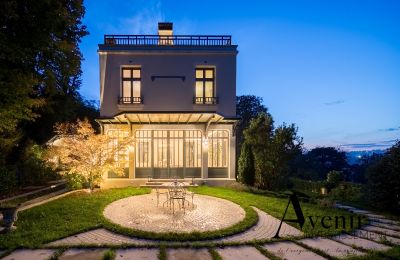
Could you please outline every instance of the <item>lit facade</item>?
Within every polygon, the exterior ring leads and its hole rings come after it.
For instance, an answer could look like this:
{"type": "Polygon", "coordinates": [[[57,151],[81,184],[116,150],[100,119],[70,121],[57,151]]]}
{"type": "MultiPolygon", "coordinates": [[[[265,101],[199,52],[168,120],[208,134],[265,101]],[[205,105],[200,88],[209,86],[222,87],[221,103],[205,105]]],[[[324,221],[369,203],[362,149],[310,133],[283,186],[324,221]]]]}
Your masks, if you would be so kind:
{"type": "Polygon", "coordinates": [[[105,185],[114,186],[141,184],[150,179],[165,179],[178,178],[199,180],[209,183],[222,183],[235,180],[235,125],[237,121],[236,114],[236,65],[237,45],[232,45],[230,36],[198,36],[188,35],[184,36],[172,35],[172,23],[159,23],[159,35],[105,35],[103,44],[99,44],[100,70],[100,118],[96,121],[100,124],[102,133],[115,137],[115,142],[111,145],[118,145],[118,141],[129,136],[133,137],[131,145],[115,156],[117,165],[125,168],[125,175],[119,176],[112,173],[107,173],[105,185]]]}

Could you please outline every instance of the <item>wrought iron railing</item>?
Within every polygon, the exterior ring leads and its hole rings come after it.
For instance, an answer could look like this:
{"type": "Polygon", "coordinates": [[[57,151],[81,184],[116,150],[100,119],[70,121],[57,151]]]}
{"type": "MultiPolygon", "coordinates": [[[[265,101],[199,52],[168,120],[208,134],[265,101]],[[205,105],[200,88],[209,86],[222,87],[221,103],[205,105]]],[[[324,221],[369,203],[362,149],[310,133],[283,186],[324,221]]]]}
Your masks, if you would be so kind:
{"type": "Polygon", "coordinates": [[[218,97],[194,97],[193,99],[193,103],[196,104],[218,104],[218,97]]]}
{"type": "Polygon", "coordinates": [[[107,45],[165,45],[188,46],[228,46],[232,44],[231,40],[231,36],[225,35],[174,35],[170,36],[148,35],[104,35],[104,44],[107,45]]]}
{"type": "Polygon", "coordinates": [[[142,104],[143,102],[143,98],[141,97],[118,97],[118,103],[121,104],[142,104]]]}

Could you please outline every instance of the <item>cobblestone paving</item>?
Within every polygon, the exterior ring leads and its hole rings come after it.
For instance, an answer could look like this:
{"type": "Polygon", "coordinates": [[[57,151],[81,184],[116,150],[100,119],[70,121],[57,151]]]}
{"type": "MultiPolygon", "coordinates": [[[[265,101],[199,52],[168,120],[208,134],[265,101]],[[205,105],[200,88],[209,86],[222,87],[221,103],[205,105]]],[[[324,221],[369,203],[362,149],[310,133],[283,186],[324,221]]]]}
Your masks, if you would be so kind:
{"type": "MultiPolygon", "coordinates": [[[[263,240],[272,238],[275,235],[280,222],[281,221],[264,212],[254,207],[253,208],[257,213],[259,217],[258,223],[253,227],[245,232],[231,236],[226,238],[215,240],[212,241],[219,242],[242,242],[256,240],[263,240]]],[[[280,232],[281,237],[299,236],[303,234],[301,231],[283,222],[280,232]]]]}
{"type": "Polygon", "coordinates": [[[114,233],[105,229],[100,228],[68,237],[49,243],[48,246],[68,246],[91,245],[99,246],[104,245],[116,245],[133,244],[138,245],[153,244],[158,243],[152,240],[140,239],[126,236],[114,233]]]}
{"type": "MultiPolygon", "coordinates": [[[[373,225],[367,225],[349,235],[342,235],[329,238],[315,238],[299,239],[298,241],[308,246],[322,251],[329,255],[340,258],[345,258],[351,255],[361,255],[366,254],[351,247],[353,245],[368,250],[387,250],[391,247],[383,244],[382,238],[394,244],[400,245],[400,237],[392,237],[398,235],[400,227],[397,222],[371,212],[343,206],[347,210],[362,212],[368,216],[373,225]],[[394,236],[383,235],[382,233],[390,234],[394,236]]],[[[91,245],[96,246],[113,245],[117,246],[132,245],[144,246],[149,244],[158,245],[159,241],[148,240],[125,236],[100,228],[72,236],[49,243],[47,246],[74,246],[78,247],[91,245]]],[[[221,239],[210,240],[205,242],[245,242],[270,238],[274,235],[279,224],[279,220],[254,207],[259,216],[259,221],[254,227],[242,233],[221,239]]],[[[269,252],[284,259],[303,259],[308,260],[325,258],[296,243],[287,241],[279,241],[262,246],[269,252]]],[[[250,246],[227,246],[216,250],[223,259],[268,259],[254,247],[250,246]]],[[[177,260],[184,259],[194,260],[199,259],[212,259],[207,248],[168,248],[167,253],[168,258],[177,260]]],[[[129,248],[129,249],[116,249],[116,259],[158,259],[159,248],[129,248]]],[[[34,250],[18,249],[2,259],[14,260],[25,259],[33,260],[50,258],[56,253],[56,249],[40,249],[34,250]]],[[[101,259],[106,249],[75,249],[71,248],[64,252],[58,259],[101,259]]],[[[299,236],[302,232],[284,223],[281,230],[281,236],[299,236]]]]}
{"type": "MultiPolygon", "coordinates": [[[[69,245],[67,246],[88,245],[112,245],[133,244],[137,245],[152,244],[158,243],[157,241],[151,240],[134,238],[114,233],[105,229],[97,229],[82,233],[62,239],[49,243],[48,246],[62,246],[69,245]]],[[[248,241],[269,239],[274,236],[280,222],[279,220],[264,212],[256,208],[253,209],[258,213],[259,221],[255,226],[244,232],[226,238],[209,240],[205,242],[244,242],[248,241]]],[[[280,237],[297,236],[304,234],[297,229],[283,222],[280,233],[280,237]]]]}
{"type": "Polygon", "coordinates": [[[179,203],[174,201],[175,211],[174,213],[168,205],[162,206],[166,196],[160,196],[160,205],[157,207],[157,198],[155,192],[144,195],[134,196],[119,200],[112,203],[107,206],[104,211],[104,216],[113,222],[125,227],[152,232],[165,232],[184,233],[197,231],[203,232],[222,229],[233,225],[243,220],[245,216],[245,211],[238,205],[230,201],[214,197],[195,194],[192,205],[190,197],[190,204],[185,202],[185,210],[179,208],[179,203]]]}

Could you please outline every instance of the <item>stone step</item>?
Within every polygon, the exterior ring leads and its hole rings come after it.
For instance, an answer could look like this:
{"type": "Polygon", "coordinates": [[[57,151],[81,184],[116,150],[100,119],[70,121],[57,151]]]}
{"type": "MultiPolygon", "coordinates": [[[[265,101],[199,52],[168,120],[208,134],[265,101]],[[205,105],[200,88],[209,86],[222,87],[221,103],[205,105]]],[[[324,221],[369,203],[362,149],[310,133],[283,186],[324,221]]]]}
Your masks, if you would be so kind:
{"type": "Polygon", "coordinates": [[[378,243],[374,242],[370,240],[346,234],[342,234],[331,238],[334,240],[350,246],[354,246],[368,250],[374,250],[383,251],[391,249],[389,248],[391,247],[378,243]]]}
{"type": "Polygon", "coordinates": [[[325,258],[307,249],[300,246],[293,242],[286,241],[284,242],[279,242],[267,244],[264,245],[263,248],[277,256],[283,259],[290,260],[321,260],[325,259],[325,258]]]}
{"type": "Polygon", "coordinates": [[[133,259],[154,260],[158,259],[159,250],[155,248],[132,248],[128,249],[120,249],[115,251],[115,260],[126,260],[133,259]]]}
{"type": "Polygon", "coordinates": [[[208,251],[207,249],[196,249],[181,248],[177,249],[168,249],[167,252],[167,259],[172,260],[184,260],[189,259],[194,260],[198,259],[205,260],[211,260],[213,259],[211,255],[208,251]]]}
{"type": "Polygon", "coordinates": [[[250,246],[241,246],[239,247],[230,247],[218,248],[217,251],[220,256],[224,259],[228,260],[233,259],[239,259],[258,260],[262,260],[269,259],[266,257],[255,248],[250,246]]]}
{"type": "Polygon", "coordinates": [[[322,251],[331,256],[339,258],[346,258],[352,256],[358,256],[365,255],[365,253],[359,251],[351,247],[327,238],[318,237],[316,238],[308,238],[300,240],[298,241],[310,247],[321,250],[322,251]]]}

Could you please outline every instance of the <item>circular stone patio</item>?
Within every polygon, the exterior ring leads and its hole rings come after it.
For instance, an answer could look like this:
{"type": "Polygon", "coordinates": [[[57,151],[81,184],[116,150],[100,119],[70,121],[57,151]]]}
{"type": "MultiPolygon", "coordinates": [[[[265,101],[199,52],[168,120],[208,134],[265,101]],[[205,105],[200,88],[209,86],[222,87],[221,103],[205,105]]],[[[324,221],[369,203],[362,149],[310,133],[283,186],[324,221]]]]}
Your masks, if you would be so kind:
{"type": "Polygon", "coordinates": [[[190,204],[185,205],[185,212],[179,208],[178,203],[175,201],[175,212],[173,215],[172,208],[167,207],[167,203],[163,208],[163,202],[167,199],[165,194],[160,195],[160,202],[157,208],[157,198],[154,191],[150,194],[129,197],[114,202],[108,205],[103,212],[104,216],[110,221],[125,227],[146,231],[157,232],[170,232],[181,233],[197,231],[201,232],[217,230],[229,227],[243,220],[245,216],[245,211],[238,205],[227,200],[209,196],[194,194],[193,206],[191,203],[191,197],[188,198],[190,204]]]}

